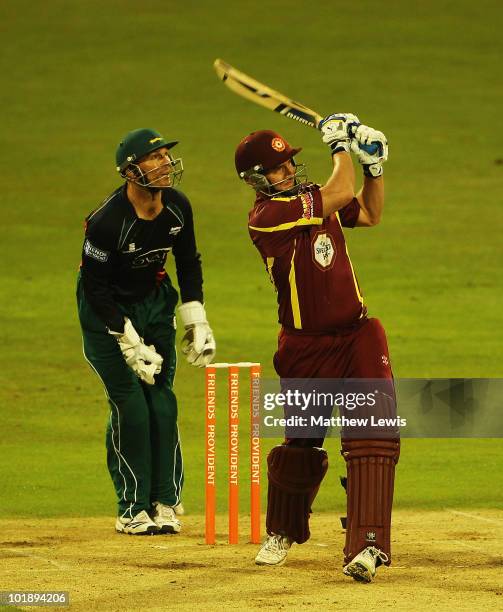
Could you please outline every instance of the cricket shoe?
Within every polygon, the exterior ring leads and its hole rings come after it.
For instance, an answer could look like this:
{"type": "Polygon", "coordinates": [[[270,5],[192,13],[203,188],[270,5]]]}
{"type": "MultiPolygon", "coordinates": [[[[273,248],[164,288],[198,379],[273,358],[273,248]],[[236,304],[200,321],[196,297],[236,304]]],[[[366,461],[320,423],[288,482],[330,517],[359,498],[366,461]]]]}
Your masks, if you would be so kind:
{"type": "Polygon", "coordinates": [[[160,529],[144,509],[131,518],[118,517],[116,520],[116,531],[132,535],[153,535],[160,532],[160,529]]]}
{"type": "Polygon", "coordinates": [[[367,547],[352,559],[343,569],[343,574],[350,576],[355,580],[361,582],[370,583],[376,574],[376,568],[383,563],[388,562],[388,556],[378,548],[374,547],[367,547]]]}
{"type": "Polygon", "coordinates": [[[279,566],[281,565],[286,561],[287,553],[291,546],[291,542],[288,537],[279,535],[269,535],[256,556],[255,561],[256,565],[279,566]]]}
{"type": "Polygon", "coordinates": [[[154,502],[153,505],[154,511],[153,516],[153,520],[159,529],[161,533],[166,534],[166,533],[175,534],[179,533],[181,529],[181,522],[176,518],[175,509],[171,506],[165,505],[159,502],[154,502]]]}
{"type": "Polygon", "coordinates": [[[181,516],[185,514],[184,506],[183,506],[182,502],[179,502],[177,505],[173,506],[174,511],[177,516],[181,516]]]}

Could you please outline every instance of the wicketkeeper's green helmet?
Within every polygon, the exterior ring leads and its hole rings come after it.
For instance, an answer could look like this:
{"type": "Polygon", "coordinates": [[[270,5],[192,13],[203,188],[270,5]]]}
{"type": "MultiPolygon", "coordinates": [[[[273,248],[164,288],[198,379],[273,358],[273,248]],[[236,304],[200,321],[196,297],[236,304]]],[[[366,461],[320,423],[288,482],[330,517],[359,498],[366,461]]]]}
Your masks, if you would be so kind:
{"type": "Polygon", "coordinates": [[[136,162],[144,156],[157,149],[164,147],[170,149],[176,145],[178,141],[168,141],[158,132],[149,128],[141,128],[129,132],[122,140],[119,144],[116,151],[116,161],[117,171],[122,175],[129,165],[136,162]]]}

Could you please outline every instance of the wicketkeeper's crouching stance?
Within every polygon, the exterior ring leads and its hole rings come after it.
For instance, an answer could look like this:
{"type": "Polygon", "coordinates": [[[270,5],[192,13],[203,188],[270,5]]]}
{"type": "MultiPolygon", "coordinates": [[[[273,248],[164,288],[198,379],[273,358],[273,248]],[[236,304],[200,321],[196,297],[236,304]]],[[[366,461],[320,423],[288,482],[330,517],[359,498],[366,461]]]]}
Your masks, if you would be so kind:
{"type": "MultiPolygon", "coordinates": [[[[324,187],[306,181],[304,166],[293,161],[300,149],[291,147],[279,134],[269,131],[254,132],[241,141],[236,151],[235,162],[238,175],[255,189],[257,197],[249,216],[249,231],[278,293],[279,319],[282,327],[274,360],[276,371],[282,379],[322,378],[339,379],[387,379],[394,398],[392,374],[384,329],[376,318],[369,319],[347,250],[342,227],[371,226],[379,223],[384,201],[382,164],[387,158],[387,144],[384,134],[360,123],[355,115],[334,114],[320,122],[323,141],[330,146],[333,159],[333,172],[324,187]],[[349,151],[354,153],[363,167],[364,177],[363,187],[355,194],[353,165],[349,151]]],[[[343,572],[358,581],[371,582],[378,566],[391,562],[390,531],[395,466],[399,456],[399,439],[342,439],[342,451],[347,467],[347,527],[343,572]]],[[[258,565],[282,565],[293,542],[304,543],[309,537],[309,518],[311,506],[329,465],[322,437],[307,438],[287,437],[286,441],[272,450],[268,458],[268,477],[267,538],[255,560],[258,565]]]]}
{"type": "Polygon", "coordinates": [[[178,515],[182,514],[183,463],[177,421],[177,402],[173,389],[176,366],[175,329],[175,311],[178,295],[163,267],[168,254],[173,251],[182,303],[178,310],[186,331],[181,348],[192,365],[203,366],[211,362],[215,353],[215,342],[206,318],[203,302],[201,261],[196,246],[191,205],[185,195],[174,188],[182,173],[182,160],[171,158],[171,149],[178,143],[166,141],[156,130],[138,129],[127,134],[116,150],[117,170],[125,182],[108,197],[99,208],[88,216],[77,291],[78,311],[82,330],[84,355],[103,383],[110,405],[110,416],[106,438],[108,467],[118,498],[117,531],[134,535],[161,533],[179,533],[181,526],[178,515]]]}

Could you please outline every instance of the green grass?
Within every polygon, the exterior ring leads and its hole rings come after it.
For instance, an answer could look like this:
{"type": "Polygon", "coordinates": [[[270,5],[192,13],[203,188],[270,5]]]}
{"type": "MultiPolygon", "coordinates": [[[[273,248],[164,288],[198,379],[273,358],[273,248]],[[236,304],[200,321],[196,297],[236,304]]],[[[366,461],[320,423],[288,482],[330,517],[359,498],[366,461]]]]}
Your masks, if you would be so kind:
{"type": "MultiPolygon", "coordinates": [[[[330,172],[329,157],[318,134],[234,96],[218,82],[210,66],[217,55],[322,112],[351,111],[388,134],[391,155],[386,168],[387,207],[380,227],[347,232],[350,250],[371,314],[380,317],[387,331],[396,376],[499,377],[503,374],[501,240],[503,230],[501,146],[495,128],[499,123],[503,86],[499,78],[501,50],[499,30],[503,9],[498,2],[426,1],[411,9],[400,2],[375,3],[287,2],[243,4],[188,1],[170,8],[155,2],[29,2],[22,0],[0,6],[5,52],[0,60],[2,118],[2,208],[0,274],[0,413],[3,434],[0,446],[1,515],[30,514],[40,516],[111,513],[115,498],[106,471],[103,444],[107,409],[101,386],[82,358],[74,292],[85,215],[118,184],[113,157],[118,139],[131,128],[148,125],[178,139],[186,170],[182,186],[194,205],[199,247],[203,255],[207,311],[217,339],[219,360],[261,360],[269,377],[277,332],[275,297],[245,228],[252,194],[238,182],[233,167],[233,150],[242,136],[255,129],[272,128],[304,147],[303,158],[314,181],[323,181],[330,172]]],[[[501,473],[501,446],[498,440],[405,440],[397,478],[396,505],[408,507],[485,507],[501,505],[501,488],[494,487],[494,474],[501,473]]],[[[181,363],[176,382],[187,471],[186,503],[191,510],[202,510],[204,374],[181,363]]],[[[343,501],[335,477],[343,465],[331,440],[332,484],[321,492],[318,507],[329,508],[343,501]]],[[[219,493],[224,503],[224,478],[219,493]]]]}

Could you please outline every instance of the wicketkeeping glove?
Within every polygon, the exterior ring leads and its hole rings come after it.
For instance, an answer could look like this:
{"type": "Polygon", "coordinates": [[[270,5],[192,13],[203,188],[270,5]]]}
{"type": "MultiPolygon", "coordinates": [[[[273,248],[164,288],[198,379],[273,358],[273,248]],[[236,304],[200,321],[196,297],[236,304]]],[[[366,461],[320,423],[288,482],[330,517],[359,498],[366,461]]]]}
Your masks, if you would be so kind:
{"type": "Polygon", "coordinates": [[[322,133],[322,141],[329,146],[333,154],[343,151],[350,153],[350,140],[353,132],[360,123],[358,118],[355,114],[341,113],[336,113],[326,117],[320,121],[318,127],[322,133]]]}
{"type": "Polygon", "coordinates": [[[127,365],[132,369],[139,378],[148,384],[153,385],[155,382],[154,375],[160,373],[163,359],[155,350],[153,345],[148,346],[144,344],[143,340],[136,331],[129,318],[125,317],[124,332],[116,332],[109,330],[109,333],[116,338],[127,365]]]}
{"type": "MultiPolygon", "coordinates": [[[[160,373],[161,369],[161,364],[150,362],[146,362],[139,358],[134,364],[130,366],[134,373],[143,381],[150,385],[155,385],[155,380],[154,376],[160,373]]],[[[155,350],[153,345],[150,345],[151,350],[155,350]]],[[[159,356],[161,360],[163,358],[159,356]]]]}
{"type": "Polygon", "coordinates": [[[212,331],[208,324],[204,307],[200,302],[196,301],[183,303],[178,309],[183,324],[186,331],[181,344],[182,351],[186,356],[188,362],[197,367],[202,367],[211,363],[214,358],[216,351],[216,345],[212,331]]]}
{"type": "Polygon", "coordinates": [[[356,156],[359,162],[363,167],[364,175],[375,178],[381,176],[383,172],[382,165],[388,158],[388,146],[386,137],[383,133],[368,126],[364,125],[359,125],[355,131],[354,136],[351,142],[351,150],[356,156]],[[372,148],[376,149],[372,153],[372,148]]]}

